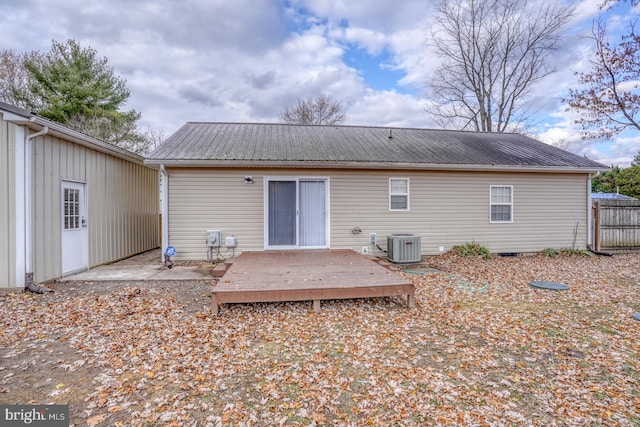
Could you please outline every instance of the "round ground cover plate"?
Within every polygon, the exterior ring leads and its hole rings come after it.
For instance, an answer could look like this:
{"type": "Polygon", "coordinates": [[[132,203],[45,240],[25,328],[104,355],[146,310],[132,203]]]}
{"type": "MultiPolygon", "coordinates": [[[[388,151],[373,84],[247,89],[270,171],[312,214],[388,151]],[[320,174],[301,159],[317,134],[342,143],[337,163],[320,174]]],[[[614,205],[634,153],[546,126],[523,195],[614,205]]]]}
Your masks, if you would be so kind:
{"type": "Polygon", "coordinates": [[[632,315],[632,317],[636,320],[640,321],[640,312],[634,312],[632,315]]]}
{"type": "Polygon", "coordinates": [[[530,286],[536,288],[550,290],[568,290],[570,286],[563,284],[554,282],[546,281],[533,281],[529,283],[530,286]]]}

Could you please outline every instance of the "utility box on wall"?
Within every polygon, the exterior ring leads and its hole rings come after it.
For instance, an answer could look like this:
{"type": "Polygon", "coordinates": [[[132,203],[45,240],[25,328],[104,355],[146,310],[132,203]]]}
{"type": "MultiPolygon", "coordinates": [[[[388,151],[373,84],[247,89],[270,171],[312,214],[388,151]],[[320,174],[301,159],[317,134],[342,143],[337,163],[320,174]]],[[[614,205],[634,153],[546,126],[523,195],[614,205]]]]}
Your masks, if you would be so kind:
{"type": "Polygon", "coordinates": [[[219,230],[208,230],[207,233],[207,246],[210,247],[220,247],[221,243],[221,231],[219,230]]]}
{"type": "Polygon", "coordinates": [[[225,246],[228,248],[236,248],[237,246],[237,241],[235,237],[233,236],[227,236],[225,240],[225,246]]]}

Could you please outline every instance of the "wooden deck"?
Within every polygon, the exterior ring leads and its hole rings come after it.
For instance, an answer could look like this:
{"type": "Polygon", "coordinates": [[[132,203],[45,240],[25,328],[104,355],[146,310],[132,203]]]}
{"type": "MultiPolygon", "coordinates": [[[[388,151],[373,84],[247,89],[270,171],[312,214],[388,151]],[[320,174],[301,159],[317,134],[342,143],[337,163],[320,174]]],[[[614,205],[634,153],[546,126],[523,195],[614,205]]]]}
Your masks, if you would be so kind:
{"type": "Polygon", "coordinates": [[[320,311],[320,300],[360,298],[391,296],[407,296],[407,307],[413,307],[415,303],[415,286],[400,275],[351,250],[300,250],[289,251],[243,252],[212,290],[212,313],[217,315],[220,303],[233,303],[295,301],[313,301],[314,312],[320,311]]]}

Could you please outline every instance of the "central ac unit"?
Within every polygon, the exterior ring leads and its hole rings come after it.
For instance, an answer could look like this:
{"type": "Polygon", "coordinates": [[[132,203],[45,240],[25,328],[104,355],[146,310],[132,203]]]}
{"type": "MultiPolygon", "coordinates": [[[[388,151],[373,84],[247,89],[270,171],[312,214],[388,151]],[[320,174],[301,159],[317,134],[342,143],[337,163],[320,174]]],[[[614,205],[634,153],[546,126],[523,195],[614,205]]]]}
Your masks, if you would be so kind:
{"type": "Polygon", "coordinates": [[[396,234],[387,235],[387,257],[389,261],[396,263],[413,263],[421,261],[421,237],[413,234],[400,233],[396,234]]]}

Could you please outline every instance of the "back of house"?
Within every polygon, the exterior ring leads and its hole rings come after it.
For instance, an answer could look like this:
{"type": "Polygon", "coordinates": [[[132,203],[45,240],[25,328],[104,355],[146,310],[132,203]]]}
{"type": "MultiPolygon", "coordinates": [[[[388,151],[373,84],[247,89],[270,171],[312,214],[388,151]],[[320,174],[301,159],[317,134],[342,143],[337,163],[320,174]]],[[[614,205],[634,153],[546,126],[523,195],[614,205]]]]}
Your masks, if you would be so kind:
{"type": "Polygon", "coordinates": [[[177,260],[206,259],[213,252],[223,257],[246,251],[335,248],[382,254],[394,237],[408,235],[405,244],[414,236],[420,236],[420,255],[440,254],[456,245],[474,241],[487,246],[492,252],[507,253],[536,252],[546,248],[585,248],[590,241],[590,175],[608,167],[518,134],[492,133],[377,127],[228,123],[187,123],[151,154],[144,163],[160,170],[163,176],[163,247],[175,246],[177,260]]]}

